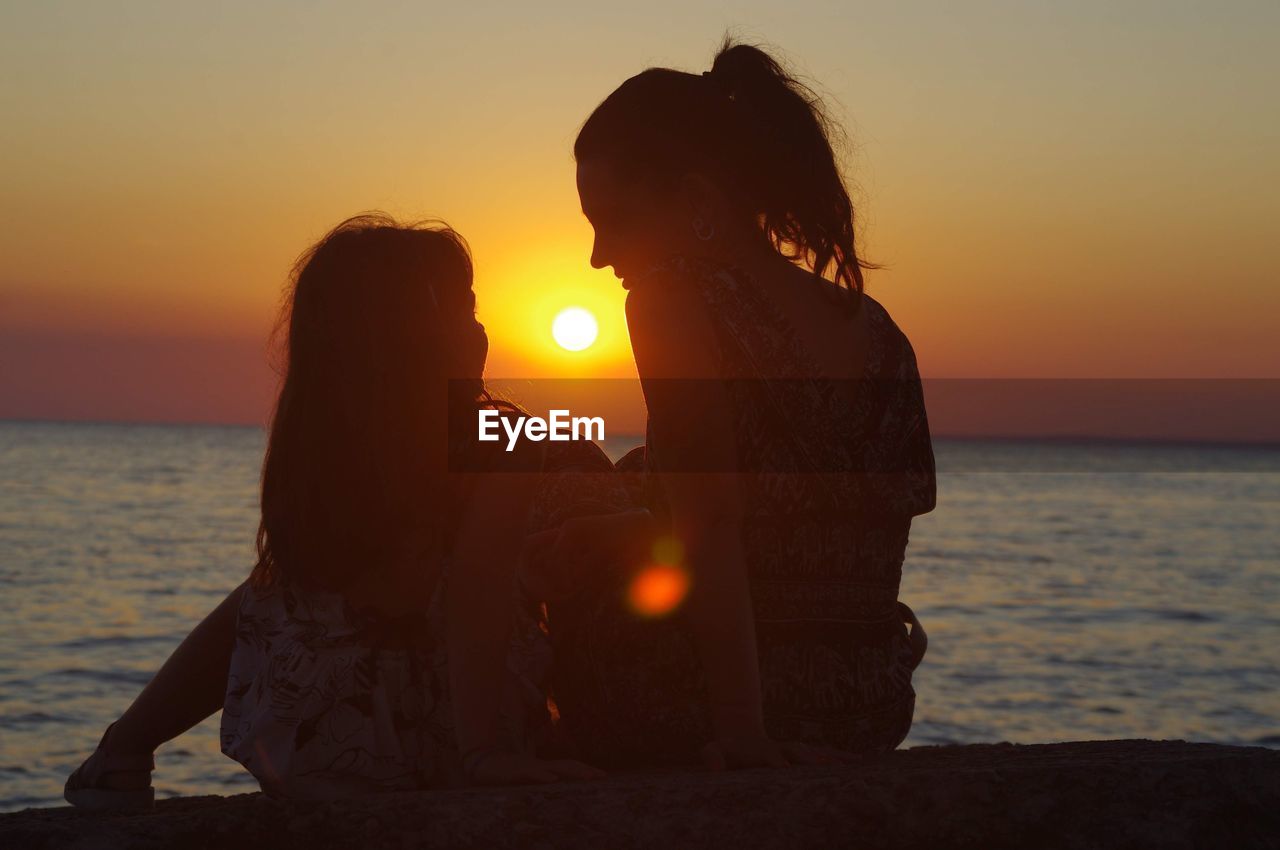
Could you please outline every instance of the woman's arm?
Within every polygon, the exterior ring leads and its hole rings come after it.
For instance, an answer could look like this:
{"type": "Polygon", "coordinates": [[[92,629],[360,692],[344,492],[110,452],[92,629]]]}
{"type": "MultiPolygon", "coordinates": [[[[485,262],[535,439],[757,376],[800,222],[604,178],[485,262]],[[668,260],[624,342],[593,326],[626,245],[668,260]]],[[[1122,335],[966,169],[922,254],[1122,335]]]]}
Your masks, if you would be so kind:
{"type": "Polygon", "coordinates": [[[754,620],[741,536],[742,511],[729,398],[720,374],[714,332],[699,295],[679,280],[649,279],[646,287],[632,291],[627,300],[627,317],[635,357],[649,411],[653,455],[670,509],[673,535],[683,544],[691,582],[685,610],[708,681],[714,734],[722,740],[764,736],[760,678],[754,620]]]}
{"type": "Polygon", "coordinates": [[[673,535],[684,545],[686,565],[692,577],[685,611],[708,683],[713,740],[701,754],[708,767],[810,764],[847,760],[849,756],[830,749],[770,740],[765,728],[755,620],[742,540],[743,510],[731,405],[725,381],[749,377],[721,374],[718,342],[704,302],[686,281],[649,278],[644,289],[633,289],[626,304],[632,344],[650,415],[652,450],[670,511],[673,535]]]}

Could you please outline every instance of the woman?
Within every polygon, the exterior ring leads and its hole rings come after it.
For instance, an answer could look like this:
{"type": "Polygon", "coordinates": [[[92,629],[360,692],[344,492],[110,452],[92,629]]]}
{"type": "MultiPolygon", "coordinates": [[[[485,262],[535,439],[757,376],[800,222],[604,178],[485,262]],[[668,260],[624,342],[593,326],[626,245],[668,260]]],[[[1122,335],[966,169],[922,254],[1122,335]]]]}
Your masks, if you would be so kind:
{"type": "MultiPolygon", "coordinates": [[[[595,230],[591,265],[611,268],[627,290],[627,321],[649,411],[648,470],[652,508],[681,545],[691,590],[675,617],[653,621],[629,613],[622,580],[593,584],[548,606],[557,662],[554,686],[559,712],[584,757],[616,765],[681,759],[698,747],[710,767],[816,761],[837,751],[858,753],[891,750],[907,736],[915,706],[910,674],[924,652],[924,633],[897,595],[911,518],[934,508],[933,458],[914,353],[883,307],[863,292],[863,261],[856,252],[853,211],[817,97],[758,48],[727,43],[702,75],[652,68],[624,82],[589,116],[575,143],[581,208],[595,230]]],[[[567,525],[549,551],[549,562],[571,571],[574,553],[600,547],[628,523],[591,520],[567,525]]]]}
{"type": "Polygon", "coordinates": [[[459,780],[504,784],[600,776],[599,771],[574,761],[538,759],[531,753],[547,709],[539,680],[546,671],[535,620],[517,615],[516,568],[527,532],[552,527],[582,503],[616,512],[626,506],[626,493],[594,476],[539,476],[541,468],[613,469],[593,443],[537,444],[524,441],[511,453],[472,440],[480,407],[513,408],[490,397],[481,382],[488,340],[474,313],[471,260],[461,236],[446,227],[407,227],[373,214],[344,221],[298,261],[284,316],[287,361],[264,460],[257,562],[250,577],[194,630],[66,784],[67,801],[89,807],[149,806],[154,749],[222,708],[222,751],[245,764],[270,794],[315,800],[362,792],[452,784],[459,780]]]}

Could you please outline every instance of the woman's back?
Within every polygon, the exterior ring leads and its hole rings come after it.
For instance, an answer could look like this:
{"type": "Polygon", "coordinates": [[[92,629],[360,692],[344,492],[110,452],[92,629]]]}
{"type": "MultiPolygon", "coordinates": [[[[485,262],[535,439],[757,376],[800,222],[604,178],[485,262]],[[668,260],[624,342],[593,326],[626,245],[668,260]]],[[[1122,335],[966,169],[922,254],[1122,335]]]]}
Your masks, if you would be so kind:
{"type": "MultiPolygon", "coordinates": [[[[703,260],[677,259],[661,271],[666,285],[690,286],[704,303],[730,408],[729,416],[743,501],[742,535],[759,643],[766,716],[773,735],[813,739],[862,750],[869,740],[884,741],[909,728],[911,650],[896,601],[911,517],[931,509],[934,501],[933,459],[916,364],[910,344],[881,305],[865,295],[856,317],[823,317],[799,299],[791,305],[809,320],[808,336],[776,301],[770,287],[741,269],[703,260]],[[868,730],[871,715],[892,718],[893,729],[868,730]],[[821,362],[822,355],[848,357],[851,362],[821,362]],[[852,339],[837,339],[841,320],[852,339]]],[[[806,294],[816,301],[822,294],[812,289],[806,294]]]]}
{"type": "Polygon", "coordinates": [[[713,380],[726,388],[736,454],[735,470],[745,474],[750,493],[749,514],[823,514],[837,521],[854,521],[861,515],[911,517],[932,509],[934,497],[934,465],[918,369],[910,343],[879,302],[864,294],[856,316],[841,316],[820,331],[847,330],[854,339],[814,338],[813,327],[800,327],[776,300],[775,290],[742,268],[704,259],[682,257],[668,261],[651,274],[665,286],[679,287],[697,296],[682,302],[701,309],[716,374],[689,375],[687,380],[713,380]],[[850,354],[851,362],[821,360],[850,354]]]}
{"type": "Polygon", "coordinates": [[[753,264],[753,270],[730,268],[730,272],[744,273],[751,279],[747,282],[759,297],[758,311],[781,336],[793,336],[803,350],[785,363],[765,364],[772,374],[759,377],[829,378],[835,381],[856,381],[864,376],[873,330],[867,309],[849,310],[850,294],[826,279],[817,277],[810,271],[775,256],[772,262],[753,264]]]}

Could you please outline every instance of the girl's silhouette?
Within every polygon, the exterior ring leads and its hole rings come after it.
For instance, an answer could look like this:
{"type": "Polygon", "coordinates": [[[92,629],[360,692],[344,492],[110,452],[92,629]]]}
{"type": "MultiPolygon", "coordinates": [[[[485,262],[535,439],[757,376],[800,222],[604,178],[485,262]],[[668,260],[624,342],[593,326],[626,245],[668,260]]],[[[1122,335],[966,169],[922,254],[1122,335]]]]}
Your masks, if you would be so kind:
{"type": "MultiPolygon", "coordinates": [[[[506,783],[594,777],[600,772],[574,761],[537,759],[532,752],[548,716],[542,685],[546,664],[542,632],[516,596],[517,565],[527,532],[546,528],[574,506],[574,495],[541,469],[612,469],[594,443],[519,444],[513,453],[473,439],[478,408],[514,409],[489,397],[481,379],[488,346],[483,326],[476,320],[470,256],[460,235],[444,226],[407,227],[373,214],[343,222],[299,260],[284,314],[286,362],[264,461],[257,563],[250,577],[193,631],[67,783],[66,798],[77,806],[108,807],[148,805],[154,797],[150,779],[154,749],[222,708],[222,748],[252,771],[268,793],[305,799],[470,781],[506,783]]],[[[589,494],[596,509],[625,508],[625,493],[605,489],[589,494]]],[[[586,487],[601,479],[573,476],[586,487]]]]}

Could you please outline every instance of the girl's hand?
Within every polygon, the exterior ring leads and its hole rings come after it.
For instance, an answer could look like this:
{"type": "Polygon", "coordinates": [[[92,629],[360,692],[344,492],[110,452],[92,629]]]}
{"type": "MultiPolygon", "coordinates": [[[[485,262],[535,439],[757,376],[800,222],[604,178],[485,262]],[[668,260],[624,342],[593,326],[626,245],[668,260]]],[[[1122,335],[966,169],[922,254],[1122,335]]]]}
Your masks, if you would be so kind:
{"type": "Polygon", "coordinates": [[[830,748],[809,745],[796,741],[776,742],[764,734],[718,739],[704,746],[700,752],[702,763],[708,770],[717,771],[733,768],[768,767],[784,767],[794,765],[829,764],[850,762],[858,759],[855,755],[830,748]]]}
{"type": "Polygon", "coordinates": [[[570,518],[562,524],[550,554],[552,558],[573,559],[593,565],[612,559],[638,560],[647,556],[656,531],[654,519],[646,508],[618,513],[570,518]]]}
{"type": "Polygon", "coordinates": [[[571,780],[589,780],[602,778],[607,775],[604,771],[574,760],[547,760],[494,748],[471,759],[467,769],[468,779],[476,785],[510,785],[548,783],[571,780]]]}
{"type": "Polygon", "coordinates": [[[656,524],[647,509],[621,513],[576,517],[566,520],[560,527],[527,536],[523,550],[522,579],[528,589],[540,598],[551,599],[570,594],[587,577],[600,571],[601,565],[621,561],[628,565],[647,558],[656,530],[656,524]]]}

